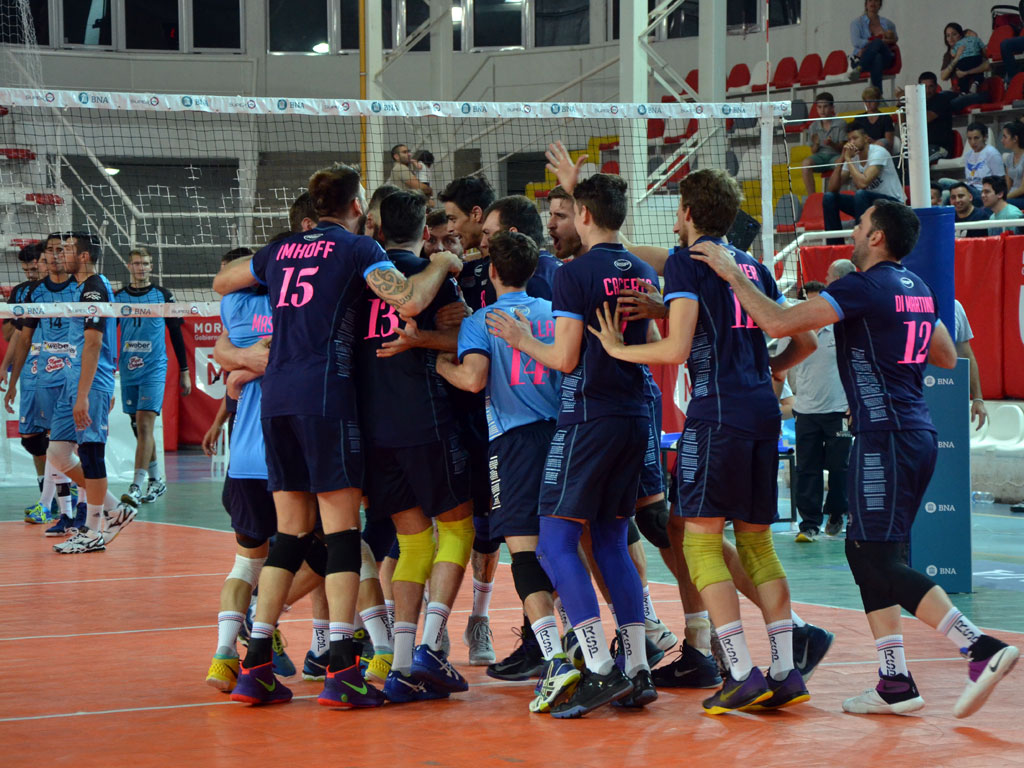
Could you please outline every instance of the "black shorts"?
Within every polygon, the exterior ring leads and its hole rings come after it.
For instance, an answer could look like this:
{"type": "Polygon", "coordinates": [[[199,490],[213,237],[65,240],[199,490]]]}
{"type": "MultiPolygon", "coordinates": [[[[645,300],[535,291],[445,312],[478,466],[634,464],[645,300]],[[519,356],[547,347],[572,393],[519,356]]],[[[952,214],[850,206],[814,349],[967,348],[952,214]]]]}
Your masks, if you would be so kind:
{"type": "Polygon", "coordinates": [[[634,514],[644,454],[648,441],[648,419],[644,417],[609,416],[582,423],[557,428],[551,441],[542,477],[540,515],[592,521],[608,521],[618,517],[630,517],[634,514]]]}
{"type": "Polygon", "coordinates": [[[638,498],[644,498],[665,493],[665,482],[661,458],[661,447],[662,401],[660,393],[656,399],[647,404],[649,409],[647,449],[644,454],[638,494],[638,498]]]}
{"type": "Polygon", "coordinates": [[[489,529],[488,517],[492,503],[490,477],[488,462],[489,453],[488,430],[485,411],[478,412],[459,414],[458,419],[458,432],[468,456],[469,469],[470,491],[473,507],[474,526],[477,536],[485,541],[494,538],[489,529]]]}
{"type": "Polygon", "coordinates": [[[310,415],[269,416],[261,419],[264,437],[268,474],[268,488],[272,491],[323,493],[349,488],[362,488],[364,462],[359,429],[356,423],[310,415]]]}
{"type": "Polygon", "coordinates": [[[777,518],[778,439],[755,439],[736,435],[706,421],[687,419],[678,447],[674,501],[674,513],[683,517],[702,518],[724,518],[759,525],[769,525],[777,518]]]}
{"type": "Polygon", "coordinates": [[[888,542],[909,542],[912,525],[934,471],[938,447],[936,434],[928,430],[872,431],[859,433],[854,440],[847,483],[849,502],[849,522],[847,528],[847,539],[857,541],[888,542]]]}
{"type": "Polygon", "coordinates": [[[555,430],[555,421],[541,421],[521,426],[504,433],[490,443],[489,456],[492,502],[489,520],[490,536],[535,536],[539,534],[539,519],[538,514],[540,487],[547,455],[555,430]]]}
{"type": "Polygon", "coordinates": [[[470,487],[466,453],[457,434],[453,431],[445,440],[418,446],[395,448],[371,446],[368,451],[365,490],[369,503],[368,518],[388,517],[404,510],[420,507],[426,517],[435,517],[470,500],[470,487]]]}
{"type": "Polygon", "coordinates": [[[275,535],[277,530],[276,512],[272,493],[267,489],[267,480],[248,478],[236,478],[226,477],[222,497],[225,508],[230,516],[232,531],[255,540],[264,541],[275,535]]]}

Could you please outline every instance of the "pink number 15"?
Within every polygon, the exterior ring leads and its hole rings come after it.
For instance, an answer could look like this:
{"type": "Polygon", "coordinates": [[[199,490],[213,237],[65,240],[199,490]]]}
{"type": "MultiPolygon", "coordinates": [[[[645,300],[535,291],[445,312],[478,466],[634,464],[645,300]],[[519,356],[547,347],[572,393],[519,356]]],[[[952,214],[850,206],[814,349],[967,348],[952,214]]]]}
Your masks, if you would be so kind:
{"type": "Polygon", "coordinates": [[[319,267],[304,268],[299,270],[294,282],[294,290],[289,294],[293,274],[296,268],[290,267],[283,268],[284,277],[278,301],[276,306],[281,307],[290,305],[297,308],[307,304],[314,296],[314,286],[303,279],[314,276],[318,272],[319,267]]]}

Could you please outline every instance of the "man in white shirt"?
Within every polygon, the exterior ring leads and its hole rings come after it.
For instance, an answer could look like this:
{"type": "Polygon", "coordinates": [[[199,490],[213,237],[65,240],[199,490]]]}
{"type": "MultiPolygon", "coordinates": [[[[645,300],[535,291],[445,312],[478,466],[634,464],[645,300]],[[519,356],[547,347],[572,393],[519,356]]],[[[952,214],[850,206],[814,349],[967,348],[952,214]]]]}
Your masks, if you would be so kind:
{"type": "MultiPolygon", "coordinates": [[[[841,171],[835,173],[829,178],[828,189],[823,198],[825,230],[838,230],[842,228],[840,221],[840,211],[858,218],[880,198],[889,198],[902,203],[906,202],[904,189],[888,151],[880,145],[873,144],[862,126],[854,125],[849,129],[847,142],[844,146],[839,161],[842,165],[841,171]],[[840,193],[841,186],[849,181],[855,189],[855,195],[845,195],[840,193]]],[[[829,244],[843,244],[843,239],[829,239],[829,244]]]]}
{"type": "Polygon", "coordinates": [[[972,122],[967,127],[967,141],[970,149],[963,154],[965,174],[964,180],[970,186],[974,204],[979,205],[982,186],[982,180],[986,177],[995,175],[1005,176],[1005,168],[1002,157],[996,148],[987,144],[987,129],[981,122],[972,122]]]}
{"type": "Polygon", "coordinates": [[[983,399],[980,381],[980,372],[978,364],[970,343],[974,336],[965,311],[961,303],[956,299],[954,303],[955,315],[955,331],[954,340],[957,351],[958,357],[965,358],[969,361],[969,379],[971,403],[971,422],[978,421],[976,430],[980,430],[989,416],[983,399]]]}

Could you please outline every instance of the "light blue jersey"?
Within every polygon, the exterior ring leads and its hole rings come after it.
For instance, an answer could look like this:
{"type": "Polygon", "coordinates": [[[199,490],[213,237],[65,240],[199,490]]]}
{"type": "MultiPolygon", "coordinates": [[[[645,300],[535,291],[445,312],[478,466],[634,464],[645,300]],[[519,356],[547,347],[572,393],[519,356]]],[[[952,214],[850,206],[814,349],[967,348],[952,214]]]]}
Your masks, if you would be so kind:
{"type": "MultiPolygon", "coordinates": [[[[114,374],[117,343],[117,335],[116,322],[111,318],[89,316],[70,318],[69,344],[79,352],[72,360],[71,381],[77,382],[81,373],[82,350],[84,349],[86,327],[99,329],[102,333],[102,342],[96,370],[91,389],[113,393],[115,388],[114,374]]],[[[85,281],[79,283],[77,301],[88,303],[111,302],[113,295],[113,291],[106,277],[98,273],[89,276],[85,281]]]]}
{"type": "Polygon", "coordinates": [[[480,309],[463,321],[459,334],[458,353],[460,361],[469,353],[482,354],[490,359],[490,367],[486,391],[486,407],[489,440],[493,440],[511,429],[544,420],[555,420],[558,414],[561,373],[546,368],[489,332],[485,322],[486,313],[493,309],[501,309],[514,317],[517,309],[529,320],[534,336],[545,343],[554,343],[554,322],[550,301],[529,296],[524,292],[509,292],[498,298],[494,304],[480,309]]]}
{"type": "MultiPolygon", "coordinates": [[[[37,360],[36,387],[41,388],[62,387],[69,376],[75,360],[80,353],[80,349],[73,346],[70,341],[70,330],[72,319],[55,316],[33,319],[32,347],[38,354],[37,360]]],[[[79,286],[73,278],[69,276],[63,283],[55,283],[48,277],[35,285],[29,294],[27,300],[36,303],[63,303],[77,301],[79,286]]]]}
{"type": "MultiPolygon", "coordinates": [[[[147,384],[165,381],[168,361],[165,337],[166,320],[161,317],[124,317],[118,320],[120,331],[120,351],[118,362],[122,384],[131,385],[147,384]]],[[[142,303],[165,303],[174,301],[173,296],[165,289],[156,285],[150,285],[143,288],[124,287],[115,294],[114,301],[127,304],[142,303]]]]}

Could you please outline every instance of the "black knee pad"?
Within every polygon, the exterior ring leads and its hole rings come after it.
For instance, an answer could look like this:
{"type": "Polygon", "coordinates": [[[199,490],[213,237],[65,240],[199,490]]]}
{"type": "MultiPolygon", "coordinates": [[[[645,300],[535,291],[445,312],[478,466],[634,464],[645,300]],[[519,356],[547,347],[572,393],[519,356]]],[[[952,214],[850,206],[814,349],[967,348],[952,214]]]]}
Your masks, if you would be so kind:
{"type": "Polygon", "coordinates": [[[235,534],[236,542],[239,546],[248,549],[255,549],[260,547],[268,541],[264,538],[263,540],[252,538],[244,534],[236,532],[235,534]]]}
{"type": "Polygon", "coordinates": [[[914,615],[921,600],[934,585],[933,581],[907,566],[907,544],[899,542],[861,542],[846,540],[846,553],[855,581],[860,589],[866,613],[899,605],[914,615]]]}
{"type": "Polygon", "coordinates": [[[21,443],[24,449],[31,455],[35,457],[40,456],[45,456],[49,443],[49,437],[44,433],[37,434],[21,438],[21,443]]]}
{"type": "Polygon", "coordinates": [[[553,588],[549,578],[540,563],[535,552],[531,551],[520,551],[512,555],[512,563],[511,567],[515,588],[521,600],[525,601],[529,595],[539,592],[552,592],[553,588]]]}
{"type": "Polygon", "coordinates": [[[383,519],[372,518],[367,520],[362,533],[362,538],[369,546],[376,562],[381,562],[392,548],[392,544],[397,544],[396,530],[389,516],[383,519]]]}
{"type": "Polygon", "coordinates": [[[78,453],[81,463],[83,472],[85,479],[101,479],[106,477],[105,456],[105,446],[103,443],[92,442],[79,444],[78,453]]]}
{"type": "Polygon", "coordinates": [[[492,554],[498,551],[502,540],[501,538],[493,539],[484,539],[478,535],[475,536],[472,548],[474,552],[486,555],[492,554]]]}
{"type": "Polygon", "coordinates": [[[326,563],[326,574],[349,572],[359,573],[361,569],[361,541],[359,529],[353,529],[325,535],[327,552],[326,563]]]}
{"type": "Polygon", "coordinates": [[[134,436],[138,439],[138,431],[136,414],[131,412],[130,417],[130,425],[134,436]]]}
{"type": "Polygon", "coordinates": [[[56,493],[59,498],[70,496],[71,492],[71,488],[69,483],[59,483],[56,488],[56,493]]]}
{"type": "Polygon", "coordinates": [[[323,540],[315,535],[306,554],[305,561],[309,566],[312,571],[322,578],[326,577],[327,569],[327,549],[323,540]]]}
{"type": "MultiPolygon", "coordinates": [[[[659,549],[665,549],[671,546],[667,530],[670,513],[670,507],[666,498],[646,505],[637,510],[635,517],[635,526],[644,537],[659,549]]],[[[629,544],[634,543],[632,536],[633,525],[631,526],[629,544]]]]}
{"type": "Polygon", "coordinates": [[[312,534],[306,534],[300,537],[278,532],[269,552],[265,567],[274,567],[286,570],[294,575],[302,565],[308,549],[312,542],[312,534]]]}

